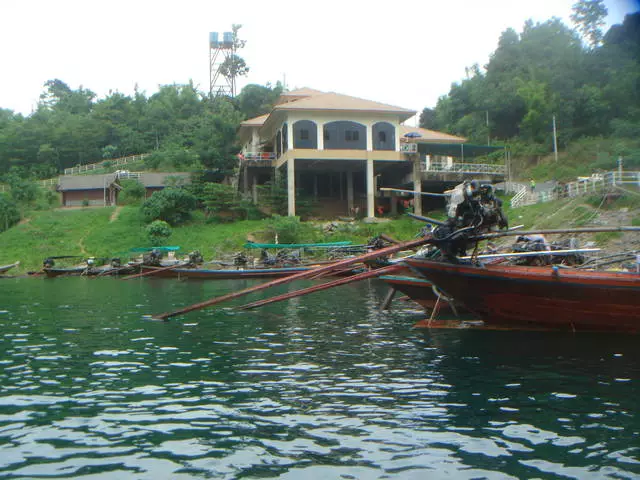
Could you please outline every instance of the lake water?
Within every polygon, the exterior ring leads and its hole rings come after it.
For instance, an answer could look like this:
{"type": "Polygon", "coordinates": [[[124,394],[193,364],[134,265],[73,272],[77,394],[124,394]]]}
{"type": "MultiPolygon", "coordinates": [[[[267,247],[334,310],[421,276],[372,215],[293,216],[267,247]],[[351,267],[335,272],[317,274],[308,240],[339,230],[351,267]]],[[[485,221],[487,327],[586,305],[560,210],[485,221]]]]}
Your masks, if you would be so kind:
{"type": "Polygon", "coordinates": [[[53,278],[0,279],[0,478],[182,479],[189,478],[379,479],[628,478],[640,478],[640,336],[541,332],[411,329],[423,315],[409,304],[397,301],[389,314],[377,310],[387,290],[379,281],[330,290],[251,311],[235,311],[226,304],[186,315],[165,323],[146,320],[143,315],[170,310],[250,285],[246,282],[53,278]]]}

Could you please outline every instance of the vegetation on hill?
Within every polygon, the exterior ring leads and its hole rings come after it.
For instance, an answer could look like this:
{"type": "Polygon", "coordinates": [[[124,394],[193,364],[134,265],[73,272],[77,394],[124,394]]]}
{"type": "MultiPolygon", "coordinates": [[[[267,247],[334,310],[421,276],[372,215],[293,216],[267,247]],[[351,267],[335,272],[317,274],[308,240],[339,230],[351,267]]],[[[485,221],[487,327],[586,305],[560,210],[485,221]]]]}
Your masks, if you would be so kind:
{"type": "Polygon", "coordinates": [[[490,137],[492,144],[507,144],[511,147],[515,174],[533,175],[537,178],[565,180],[600,169],[610,170],[615,168],[618,157],[622,156],[627,167],[640,167],[640,91],[637,86],[640,81],[640,12],[625,16],[623,24],[612,26],[604,35],[601,29],[607,12],[602,0],[580,0],[574,6],[574,30],[555,17],[539,24],[528,20],[519,34],[511,27],[502,33],[496,49],[485,66],[475,65],[467,69],[467,77],[459,83],[453,83],[448,94],[441,97],[434,109],[425,109],[421,116],[421,126],[465,136],[472,142],[484,144],[490,137]],[[552,123],[555,116],[557,127],[557,144],[562,153],[557,163],[549,153],[553,151],[552,123]]]}

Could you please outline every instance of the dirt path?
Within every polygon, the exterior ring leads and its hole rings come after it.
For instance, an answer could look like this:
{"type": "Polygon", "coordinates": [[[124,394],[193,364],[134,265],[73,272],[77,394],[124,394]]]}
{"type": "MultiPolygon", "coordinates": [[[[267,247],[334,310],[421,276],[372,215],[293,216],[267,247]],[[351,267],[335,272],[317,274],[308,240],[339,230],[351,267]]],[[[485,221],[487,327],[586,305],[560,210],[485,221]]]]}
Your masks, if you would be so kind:
{"type": "Polygon", "coordinates": [[[121,206],[117,206],[110,217],[110,222],[114,222],[118,217],[123,207],[121,206]]]}

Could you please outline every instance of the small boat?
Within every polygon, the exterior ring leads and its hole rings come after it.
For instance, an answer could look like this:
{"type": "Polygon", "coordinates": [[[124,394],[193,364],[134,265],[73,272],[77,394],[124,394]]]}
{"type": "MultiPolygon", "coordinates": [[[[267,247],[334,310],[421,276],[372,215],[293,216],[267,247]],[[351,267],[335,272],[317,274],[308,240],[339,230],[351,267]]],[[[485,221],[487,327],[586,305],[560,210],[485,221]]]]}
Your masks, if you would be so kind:
{"type": "Polygon", "coordinates": [[[2,275],[4,274],[11,269],[18,266],[20,263],[19,261],[12,264],[4,265],[5,266],[0,266],[0,275],[2,275]]]}
{"type": "MultiPolygon", "coordinates": [[[[195,267],[181,266],[172,267],[141,265],[141,274],[147,273],[154,277],[175,278],[192,278],[216,280],[219,279],[244,279],[277,278],[284,277],[309,270],[318,266],[317,265],[299,266],[294,267],[240,268],[211,269],[195,267]]],[[[352,274],[354,270],[350,269],[347,271],[336,273],[347,275],[352,274]]]]}
{"type": "Polygon", "coordinates": [[[411,258],[405,260],[411,269],[437,286],[439,290],[481,318],[488,324],[534,326],[575,330],[609,330],[635,332],[640,331],[640,274],[581,270],[569,268],[510,265],[486,265],[458,264],[411,258]]]}
{"type": "Polygon", "coordinates": [[[52,278],[60,276],[76,276],[83,275],[89,268],[85,265],[79,265],[81,266],[63,267],[43,267],[43,271],[48,278],[52,278]]]}

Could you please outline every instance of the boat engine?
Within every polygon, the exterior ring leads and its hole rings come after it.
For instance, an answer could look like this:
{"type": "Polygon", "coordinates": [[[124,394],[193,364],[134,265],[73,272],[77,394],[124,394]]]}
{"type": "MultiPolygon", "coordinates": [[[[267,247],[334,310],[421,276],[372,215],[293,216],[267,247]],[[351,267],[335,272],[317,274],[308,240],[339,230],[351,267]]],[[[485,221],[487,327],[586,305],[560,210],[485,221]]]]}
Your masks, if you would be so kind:
{"type": "Polygon", "coordinates": [[[143,255],[143,264],[150,266],[161,266],[162,251],[156,249],[152,249],[151,251],[143,255]]]}
{"type": "Polygon", "coordinates": [[[442,225],[438,225],[431,233],[436,244],[445,256],[451,258],[458,256],[465,256],[471,237],[497,229],[508,228],[508,221],[502,209],[502,201],[494,195],[493,185],[485,184],[481,185],[475,180],[463,182],[450,192],[450,196],[448,209],[449,217],[442,225]]]}
{"type": "Polygon", "coordinates": [[[55,262],[53,258],[46,258],[43,262],[43,268],[52,268],[55,264],[55,262]]]}
{"type": "Polygon", "coordinates": [[[188,263],[191,265],[198,265],[203,263],[204,262],[203,258],[201,254],[198,250],[197,250],[190,252],[188,255],[188,263]]]}

